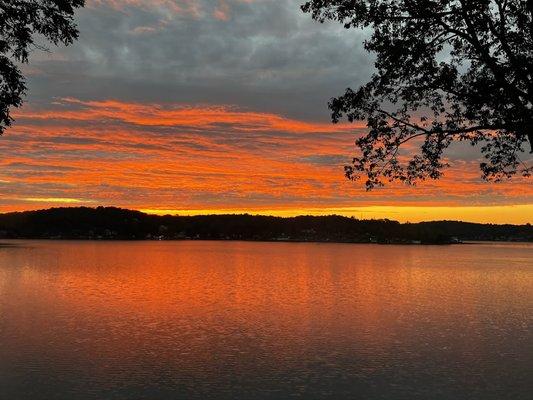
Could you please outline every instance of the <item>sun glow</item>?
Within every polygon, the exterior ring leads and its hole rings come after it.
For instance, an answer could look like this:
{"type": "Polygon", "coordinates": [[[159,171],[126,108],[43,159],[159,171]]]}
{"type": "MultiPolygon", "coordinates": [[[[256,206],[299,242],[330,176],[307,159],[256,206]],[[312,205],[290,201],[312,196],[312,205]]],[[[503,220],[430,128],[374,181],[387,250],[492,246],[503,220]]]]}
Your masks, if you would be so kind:
{"type": "Polygon", "coordinates": [[[469,222],[502,224],[506,223],[523,224],[533,222],[533,205],[514,205],[510,206],[473,206],[469,207],[435,206],[420,207],[416,206],[373,206],[351,207],[321,208],[275,209],[203,209],[191,210],[147,208],[139,210],[148,214],[165,215],[197,215],[220,214],[240,214],[269,215],[283,217],[289,217],[301,215],[340,215],[365,219],[389,219],[404,222],[415,222],[437,220],[459,220],[469,222]]]}

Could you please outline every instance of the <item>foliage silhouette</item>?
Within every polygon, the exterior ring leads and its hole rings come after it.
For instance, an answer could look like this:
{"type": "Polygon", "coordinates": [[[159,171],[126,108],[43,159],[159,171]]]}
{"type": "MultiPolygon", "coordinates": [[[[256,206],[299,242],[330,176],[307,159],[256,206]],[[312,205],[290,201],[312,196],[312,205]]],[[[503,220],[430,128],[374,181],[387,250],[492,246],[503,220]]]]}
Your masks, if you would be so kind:
{"type": "Polygon", "coordinates": [[[25,80],[17,63],[27,63],[30,52],[35,49],[48,50],[35,41],[35,36],[40,35],[55,45],[62,43],[68,45],[78,38],[78,33],[73,18],[75,9],[83,6],[85,0],[0,0],[0,135],[4,132],[5,128],[11,125],[13,120],[10,114],[11,108],[21,106],[23,102],[23,97],[26,92],[25,80]]]}
{"type": "Polygon", "coordinates": [[[130,240],[149,239],[259,240],[272,241],[302,241],[367,243],[371,242],[388,243],[449,243],[452,236],[464,240],[510,240],[533,241],[533,227],[529,225],[501,225],[479,224],[449,221],[403,224],[389,220],[361,220],[340,216],[303,216],[288,218],[268,216],[239,215],[163,216],[150,215],[135,211],[111,207],[74,207],[22,212],[8,213],[0,215],[0,238],[113,239],[126,239],[130,240]]]}
{"type": "Polygon", "coordinates": [[[347,89],[343,95],[329,102],[334,123],[344,116],[350,121],[367,120],[369,133],[355,141],[360,153],[345,170],[347,178],[354,180],[365,174],[367,190],[382,185],[387,181],[398,180],[413,184],[420,180],[440,178],[447,164],[442,154],[455,141],[464,141],[475,145],[479,144],[486,160],[480,164],[483,179],[500,180],[518,174],[529,176],[533,169],[519,158],[529,141],[533,153],[533,0],[311,0],[302,5],[302,10],[321,22],[332,20],[342,23],[345,28],[369,28],[373,30],[371,37],[364,43],[365,49],[376,54],[376,72],[368,83],[357,90],[347,89]],[[420,150],[411,158],[402,152],[402,145],[411,140],[420,141],[420,150]]]}

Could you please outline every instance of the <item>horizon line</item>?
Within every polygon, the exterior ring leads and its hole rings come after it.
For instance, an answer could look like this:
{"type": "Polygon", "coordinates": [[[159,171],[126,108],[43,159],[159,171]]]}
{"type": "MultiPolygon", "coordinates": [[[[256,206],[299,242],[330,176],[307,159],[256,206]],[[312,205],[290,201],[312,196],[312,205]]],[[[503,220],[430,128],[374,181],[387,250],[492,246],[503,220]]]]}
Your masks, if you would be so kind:
{"type": "Polygon", "coordinates": [[[277,208],[213,208],[209,209],[179,208],[148,208],[122,205],[98,205],[93,202],[86,205],[82,204],[54,205],[44,208],[25,209],[1,211],[0,215],[15,212],[36,211],[54,208],[74,208],[85,207],[89,208],[104,207],[113,207],[142,212],[151,215],[191,216],[210,215],[244,215],[282,217],[286,218],[302,216],[333,216],[354,217],[360,220],[381,220],[386,219],[403,223],[450,221],[487,224],[505,224],[524,225],[533,223],[533,204],[513,205],[469,206],[423,206],[401,205],[391,206],[381,205],[353,207],[325,207],[277,208]]]}

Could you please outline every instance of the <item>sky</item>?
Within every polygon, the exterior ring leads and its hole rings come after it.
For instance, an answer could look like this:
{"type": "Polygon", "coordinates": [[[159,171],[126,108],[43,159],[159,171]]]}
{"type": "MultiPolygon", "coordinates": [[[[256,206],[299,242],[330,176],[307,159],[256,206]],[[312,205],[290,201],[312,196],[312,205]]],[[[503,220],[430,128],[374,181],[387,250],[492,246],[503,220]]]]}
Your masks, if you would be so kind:
{"type": "Polygon", "coordinates": [[[373,72],[373,57],[361,48],[366,32],[346,29],[335,23],[319,24],[298,9],[302,0],[90,0],[78,14],[80,40],[66,48],[50,47],[50,52],[35,51],[23,69],[28,79],[27,103],[13,114],[17,122],[0,139],[0,212],[5,212],[63,206],[117,206],[163,214],[247,213],[281,215],[320,214],[340,214],[366,218],[388,218],[403,221],[447,219],[502,223],[533,223],[533,182],[520,178],[496,184],[480,180],[478,148],[454,146],[445,155],[451,165],[441,180],[422,182],[414,187],[394,183],[367,193],[362,183],[345,180],[343,168],[355,154],[354,140],[365,132],[365,122],[331,124],[326,102],[349,87],[356,88],[367,80],[373,72]]]}

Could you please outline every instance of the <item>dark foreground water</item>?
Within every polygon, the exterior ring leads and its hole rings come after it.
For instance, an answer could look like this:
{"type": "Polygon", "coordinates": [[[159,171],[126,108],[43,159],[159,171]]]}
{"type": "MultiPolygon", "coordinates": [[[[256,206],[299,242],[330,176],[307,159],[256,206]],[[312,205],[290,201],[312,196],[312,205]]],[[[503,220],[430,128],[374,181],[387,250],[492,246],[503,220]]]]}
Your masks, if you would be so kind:
{"type": "Polygon", "coordinates": [[[0,247],[0,398],[17,400],[130,399],[419,399],[533,399],[533,246],[524,244],[480,244],[457,246],[391,246],[369,245],[214,242],[77,242],[27,241],[16,247],[0,247]]]}

